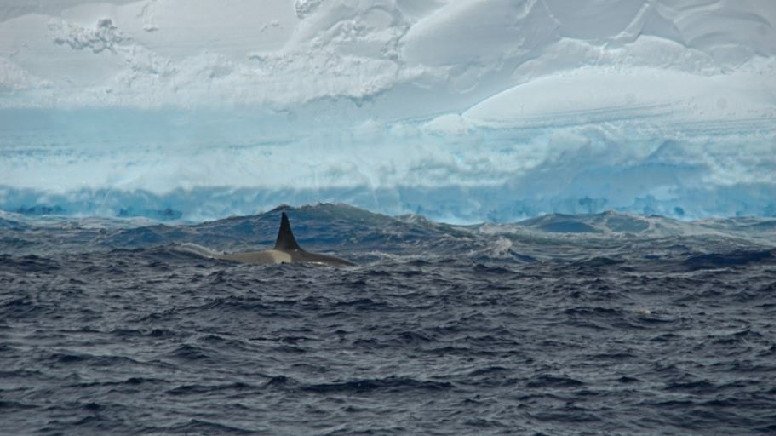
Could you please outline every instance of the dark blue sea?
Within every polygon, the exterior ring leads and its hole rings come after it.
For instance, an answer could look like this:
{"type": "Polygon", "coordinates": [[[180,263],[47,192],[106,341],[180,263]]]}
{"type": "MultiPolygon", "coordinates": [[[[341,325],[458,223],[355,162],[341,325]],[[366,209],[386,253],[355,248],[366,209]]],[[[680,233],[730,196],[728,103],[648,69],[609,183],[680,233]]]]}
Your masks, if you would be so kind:
{"type": "Polygon", "coordinates": [[[133,219],[74,218],[0,214],[0,433],[5,435],[242,434],[592,435],[597,434],[725,435],[776,434],[776,220],[743,218],[682,223],[658,216],[635,216],[613,213],[579,216],[550,215],[516,223],[455,226],[432,222],[418,216],[388,217],[338,204],[284,208],[300,245],[310,251],[333,254],[359,264],[355,267],[330,268],[305,264],[245,265],[199,256],[190,247],[237,252],[273,246],[281,211],[201,223],[162,223],[133,219]]]}

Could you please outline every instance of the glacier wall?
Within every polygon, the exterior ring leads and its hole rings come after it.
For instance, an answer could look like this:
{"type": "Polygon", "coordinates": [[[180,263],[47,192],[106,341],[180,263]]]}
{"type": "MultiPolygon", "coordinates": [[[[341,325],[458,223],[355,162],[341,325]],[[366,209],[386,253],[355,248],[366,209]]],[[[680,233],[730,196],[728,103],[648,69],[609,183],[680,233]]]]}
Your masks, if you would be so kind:
{"type": "Polygon", "coordinates": [[[448,222],[509,221],[545,213],[593,213],[609,209],[690,219],[734,215],[776,216],[776,4],[770,0],[424,0],[280,0],[246,1],[190,0],[89,2],[74,0],[39,2],[7,0],[0,7],[0,209],[31,213],[122,216],[144,215],[162,219],[208,219],[269,209],[280,203],[343,202],[385,213],[419,213],[448,222]]]}

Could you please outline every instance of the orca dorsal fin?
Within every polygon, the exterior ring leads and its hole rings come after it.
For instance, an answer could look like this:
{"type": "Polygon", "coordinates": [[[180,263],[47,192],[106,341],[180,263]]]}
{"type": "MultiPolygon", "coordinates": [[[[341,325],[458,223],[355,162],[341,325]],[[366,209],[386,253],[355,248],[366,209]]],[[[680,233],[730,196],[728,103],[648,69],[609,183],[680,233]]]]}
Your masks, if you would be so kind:
{"type": "Polygon", "coordinates": [[[291,229],[290,222],[286,214],[282,213],[281,223],[279,229],[277,239],[274,248],[278,250],[287,250],[302,249],[297,243],[291,229]]]}

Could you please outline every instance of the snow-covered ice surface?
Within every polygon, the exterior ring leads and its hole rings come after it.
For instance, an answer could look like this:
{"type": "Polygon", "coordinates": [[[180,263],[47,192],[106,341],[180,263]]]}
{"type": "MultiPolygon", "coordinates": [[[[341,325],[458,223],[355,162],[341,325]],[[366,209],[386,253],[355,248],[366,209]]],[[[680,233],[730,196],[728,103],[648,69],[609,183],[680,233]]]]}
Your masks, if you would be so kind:
{"type": "Polygon", "coordinates": [[[370,0],[234,0],[226,8],[220,0],[115,1],[109,2],[5,0],[0,6],[0,208],[13,211],[199,220],[266,210],[279,203],[344,202],[384,213],[418,213],[449,222],[510,221],[547,213],[583,213],[615,210],[688,219],[739,215],[774,216],[776,209],[776,5],[772,0],[582,0],[370,0]]]}

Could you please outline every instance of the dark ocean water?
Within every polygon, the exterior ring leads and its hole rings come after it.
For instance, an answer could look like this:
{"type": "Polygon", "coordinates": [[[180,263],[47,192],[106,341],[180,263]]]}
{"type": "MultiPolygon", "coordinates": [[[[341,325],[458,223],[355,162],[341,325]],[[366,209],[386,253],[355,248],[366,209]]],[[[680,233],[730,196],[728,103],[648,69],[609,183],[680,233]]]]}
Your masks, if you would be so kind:
{"type": "Polygon", "coordinates": [[[280,212],[192,225],[167,225],[95,219],[36,218],[0,214],[0,434],[776,434],[776,221],[748,219],[682,223],[661,218],[606,214],[587,216],[548,216],[517,224],[456,227],[426,221],[420,217],[384,217],[344,206],[319,206],[287,210],[300,245],[313,251],[332,253],[358,263],[357,267],[339,269],[306,265],[243,265],[199,257],[181,249],[183,243],[230,251],[272,246],[280,212]]]}

